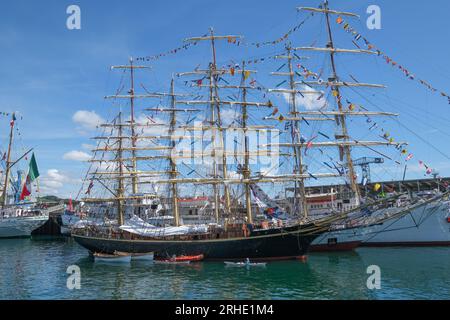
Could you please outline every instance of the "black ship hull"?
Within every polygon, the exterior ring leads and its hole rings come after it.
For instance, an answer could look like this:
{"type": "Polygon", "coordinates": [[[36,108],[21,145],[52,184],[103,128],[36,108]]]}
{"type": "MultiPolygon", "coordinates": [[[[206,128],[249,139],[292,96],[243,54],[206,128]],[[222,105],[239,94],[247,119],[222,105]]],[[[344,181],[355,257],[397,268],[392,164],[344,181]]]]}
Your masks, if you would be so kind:
{"type": "Polygon", "coordinates": [[[306,254],[311,243],[321,232],[312,234],[303,234],[301,226],[293,228],[282,229],[259,232],[254,232],[248,237],[224,239],[198,240],[136,240],[104,238],[91,236],[73,235],[76,242],[85,248],[92,252],[99,252],[112,254],[116,251],[135,253],[155,252],[155,254],[163,256],[182,255],[194,255],[203,254],[206,260],[239,260],[247,258],[254,260],[275,260],[294,259],[302,256],[306,254]]]}

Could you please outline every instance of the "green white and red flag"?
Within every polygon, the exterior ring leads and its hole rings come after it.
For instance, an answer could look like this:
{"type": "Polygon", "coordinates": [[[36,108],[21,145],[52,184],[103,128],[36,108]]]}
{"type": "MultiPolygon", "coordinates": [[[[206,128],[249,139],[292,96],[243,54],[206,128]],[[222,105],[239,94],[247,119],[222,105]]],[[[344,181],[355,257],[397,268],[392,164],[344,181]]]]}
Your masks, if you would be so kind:
{"type": "Polygon", "coordinates": [[[31,185],[33,181],[35,181],[39,176],[39,172],[35,158],[34,153],[33,154],[31,158],[29,166],[29,170],[20,196],[20,200],[24,200],[27,197],[31,195],[32,191],[31,185]]]}

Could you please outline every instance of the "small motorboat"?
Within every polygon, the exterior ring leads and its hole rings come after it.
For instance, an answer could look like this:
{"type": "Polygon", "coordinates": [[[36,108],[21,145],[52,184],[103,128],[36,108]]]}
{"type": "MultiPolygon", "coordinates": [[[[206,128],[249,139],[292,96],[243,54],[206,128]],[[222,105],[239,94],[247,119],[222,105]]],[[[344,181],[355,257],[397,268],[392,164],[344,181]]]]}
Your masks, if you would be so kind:
{"type": "Polygon", "coordinates": [[[252,263],[247,257],[246,261],[240,262],[232,262],[226,261],[224,262],[226,266],[243,267],[265,267],[266,265],[266,263],[252,263]]]}
{"type": "Polygon", "coordinates": [[[154,254],[153,252],[145,253],[129,253],[116,251],[117,254],[122,255],[131,255],[131,260],[136,261],[154,261],[154,254]]]}
{"type": "Polygon", "coordinates": [[[95,262],[120,263],[130,263],[131,261],[131,255],[126,253],[119,252],[115,252],[114,254],[94,253],[93,254],[95,262]]]}
{"type": "Polygon", "coordinates": [[[204,259],[204,254],[199,254],[201,255],[189,256],[182,255],[180,256],[174,256],[167,258],[157,258],[154,262],[161,263],[168,263],[183,264],[187,264],[191,262],[195,262],[200,261],[204,259]]]}

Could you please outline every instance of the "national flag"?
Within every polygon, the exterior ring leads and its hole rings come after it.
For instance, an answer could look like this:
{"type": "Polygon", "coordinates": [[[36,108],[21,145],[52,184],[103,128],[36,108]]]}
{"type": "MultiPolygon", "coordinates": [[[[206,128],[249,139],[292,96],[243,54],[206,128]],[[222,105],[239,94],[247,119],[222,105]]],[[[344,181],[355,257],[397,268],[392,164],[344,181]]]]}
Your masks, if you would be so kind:
{"type": "Polygon", "coordinates": [[[14,127],[15,122],[16,118],[15,113],[13,113],[12,116],[12,120],[10,122],[10,126],[13,127],[14,127]]]}
{"type": "Polygon", "coordinates": [[[24,200],[26,196],[27,197],[30,196],[32,191],[31,186],[32,182],[36,180],[39,176],[39,172],[34,154],[33,152],[29,165],[29,170],[27,175],[26,180],[24,185],[20,196],[20,200],[24,200]]]}
{"type": "Polygon", "coordinates": [[[94,184],[93,180],[91,180],[87,190],[85,193],[86,194],[90,195],[91,191],[92,187],[93,189],[94,184]]]}

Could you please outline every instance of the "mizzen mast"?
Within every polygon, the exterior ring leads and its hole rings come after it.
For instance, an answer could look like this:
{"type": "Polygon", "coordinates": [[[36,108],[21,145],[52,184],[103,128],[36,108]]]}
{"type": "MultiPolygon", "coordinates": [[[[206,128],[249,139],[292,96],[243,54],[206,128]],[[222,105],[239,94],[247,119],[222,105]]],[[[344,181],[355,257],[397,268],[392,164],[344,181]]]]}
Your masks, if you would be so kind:
{"type": "MultiPolygon", "coordinates": [[[[300,142],[301,131],[300,124],[303,119],[301,118],[292,118],[288,119],[284,119],[290,122],[290,134],[292,143],[288,145],[293,149],[295,162],[293,175],[297,174],[300,178],[294,179],[294,212],[298,209],[304,218],[308,218],[308,209],[306,201],[306,196],[304,179],[301,177],[305,174],[306,169],[303,163],[302,150],[303,146],[300,142]]],[[[297,95],[312,94],[317,94],[318,92],[314,90],[298,90],[297,86],[299,83],[295,81],[295,74],[292,63],[293,59],[303,59],[296,54],[289,44],[286,48],[286,55],[280,55],[275,57],[279,59],[287,59],[288,72],[272,72],[271,75],[280,76],[288,76],[289,89],[268,89],[269,92],[288,94],[290,98],[289,104],[290,114],[295,114],[298,112],[297,107],[297,95]]],[[[266,120],[272,119],[269,116],[266,120]]],[[[286,65],[285,63],[281,68],[286,65]]]]}

